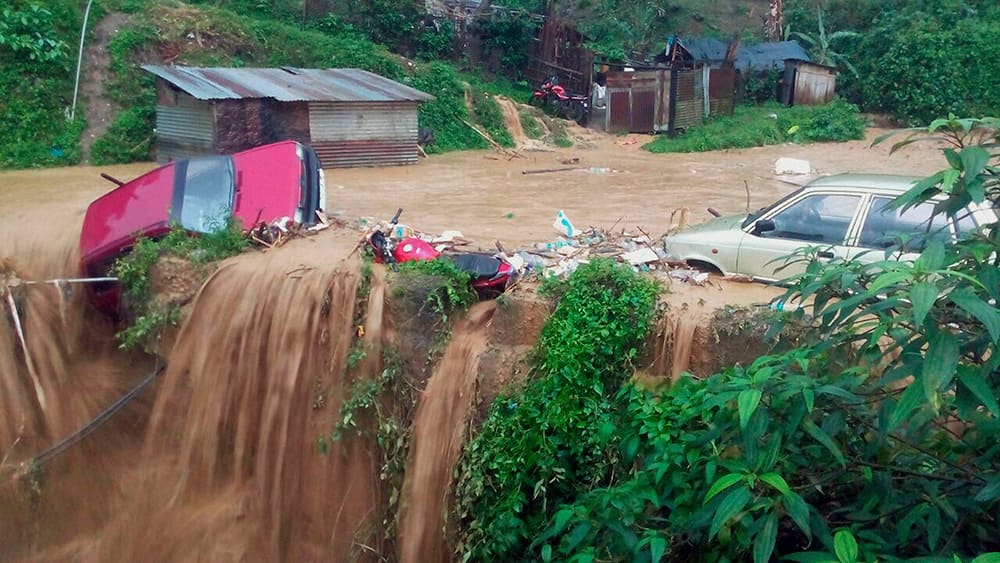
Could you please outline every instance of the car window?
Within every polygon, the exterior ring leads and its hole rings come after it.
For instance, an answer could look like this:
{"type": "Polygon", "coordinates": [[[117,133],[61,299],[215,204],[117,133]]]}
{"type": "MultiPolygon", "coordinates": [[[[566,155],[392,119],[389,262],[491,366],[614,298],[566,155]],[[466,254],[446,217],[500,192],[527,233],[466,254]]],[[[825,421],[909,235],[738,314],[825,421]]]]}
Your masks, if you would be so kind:
{"type": "Polygon", "coordinates": [[[232,159],[228,157],[207,157],[188,160],[183,176],[183,184],[179,184],[177,188],[181,193],[180,201],[179,220],[184,228],[198,232],[210,232],[222,227],[226,218],[232,213],[234,186],[234,176],[232,159]]]}
{"type": "Polygon", "coordinates": [[[762,237],[799,240],[817,243],[842,244],[861,200],[861,196],[836,194],[816,194],[805,197],[772,217],[776,227],[773,231],[762,233],[762,237]]]}
{"type": "Polygon", "coordinates": [[[917,252],[924,247],[929,237],[949,237],[950,234],[943,220],[933,218],[934,203],[922,203],[904,210],[888,208],[893,200],[887,197],[875,197],[862,228],[858,242],[859,246],[870,248],[887,248],[899,243],[905,238],[904,250],[917,252]]]}
{"type": "Polygon", "coordinates": [[[961,212],[955,220],[955,227],[956,231],[959,235],[963,235],[975,231],[978,226],[971,210],[966,209],[961,212]]]}

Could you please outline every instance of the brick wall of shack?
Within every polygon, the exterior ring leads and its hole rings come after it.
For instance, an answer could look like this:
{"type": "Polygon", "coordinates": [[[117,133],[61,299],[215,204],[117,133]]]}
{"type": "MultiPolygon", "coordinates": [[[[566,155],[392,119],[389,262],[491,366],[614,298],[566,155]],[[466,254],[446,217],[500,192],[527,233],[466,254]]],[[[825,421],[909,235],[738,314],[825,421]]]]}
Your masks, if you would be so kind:
{"type": "Polygon", "coordinates": [[[250,99],[240,100],[223,100],[215,103],[215,122],[216,128],[215,151],[221,154],[236,152],[264,144],[285,140],[296,140],[305,143],[309,142],[309,116],[307,102],[281,102],[274,100],[250,99]]]}

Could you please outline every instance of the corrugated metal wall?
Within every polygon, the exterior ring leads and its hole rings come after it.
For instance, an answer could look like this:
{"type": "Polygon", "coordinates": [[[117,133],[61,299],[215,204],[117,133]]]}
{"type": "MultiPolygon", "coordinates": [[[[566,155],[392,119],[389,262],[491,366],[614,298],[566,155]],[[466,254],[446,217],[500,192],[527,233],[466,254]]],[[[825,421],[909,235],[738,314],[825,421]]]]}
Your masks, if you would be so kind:
{"type": "Polygon", "coordinates": [[[631,108],[629,128],[629,132],[642,132],[646,133],[653,132],[658,99],[658,80],[656,72],[636,72],[633,77],[631,91],[631,108]]]}
{"type": "Polygon", "coordinates": [[[710,69],[709,91],[710,103],[710,115],[727,114],[733,114],[735,102],[736,74],[735,70],[730,68],[724,69],[710,69]]]}
{"type": "Polygon", "coordinates": [[[163,162],[197,155],[214,154],[214,121],[212,107],[209,102],[197,100],[187,94],[179,93],[176,96],[176,103],[172,105],[157,105],[156,114],[156,157],[159,162],[163,162]]]}
{"type": "Polygon", "coordinates": [[[814,65],[799,63],[794,74],[794,93],[792,103],[796,105],[821,105],[830,102],[835,94],[836,76],[834,71],[814,65]]]}
{"type": "Polygon", "coordinates": [[[702,123],[705,117],[704,102],[704,86],[703,71],[699,69],[691,71],[682,71],[678,73],[678,85],[676,102],[676,111],[674,125],[674,129],[685,129],[702,123]]]}
{"type": "MultiPolygon", "coordinates": [[[[608,132],[665,132],[670,130],[672,70],[647,71],[609,72],[607,76],[608,108],[605,124],[608,132]]],[[[681,70],[676,72],[677,80],[673,129],[683,129],[698,125],[709,115],[715,113],[731,113],[733,108],[733,89],[734,71],[709,72],[706,67],[692,70],[681,70]],[[718,87],[713,82],[717,77],[719,81],[718,87]]]]}
{"type": "Polygon", "coordinates": [[[309,104],[309,119],[311,142],[325,168],[413,164],[418,160],[417,140],[418,136],[417,103],[413,102],[362,103],[358,102],[314,102],[309,104]]]}

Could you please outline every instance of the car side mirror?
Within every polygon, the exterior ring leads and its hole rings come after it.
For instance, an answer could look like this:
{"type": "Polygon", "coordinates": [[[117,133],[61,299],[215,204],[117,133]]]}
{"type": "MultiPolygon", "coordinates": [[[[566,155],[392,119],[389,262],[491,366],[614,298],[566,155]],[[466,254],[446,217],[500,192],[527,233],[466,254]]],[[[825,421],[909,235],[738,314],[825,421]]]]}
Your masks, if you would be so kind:
{"type": "Polygon", "coordinates": [[[766,220],[760,220],[755,223],[753,231],[753,235],[759,235],[766,232],[770,232],[776,230],[776,226],[773,220],[768,219],[766,220]]]}

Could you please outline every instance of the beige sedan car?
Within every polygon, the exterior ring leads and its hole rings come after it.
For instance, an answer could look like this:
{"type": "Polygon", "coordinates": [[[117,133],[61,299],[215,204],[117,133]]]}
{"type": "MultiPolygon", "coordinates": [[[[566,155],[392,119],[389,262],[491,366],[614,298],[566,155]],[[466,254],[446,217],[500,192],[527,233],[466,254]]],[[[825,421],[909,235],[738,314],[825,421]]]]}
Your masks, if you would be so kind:
{"type": "Polygon", "coordinates": [[[902,259],[913,258],[930,236],[954,237],[998,219],[997,210],[987,203],[972,207],[955,220],[932,214],[934,203],[927,202],[902,211],[889,208],[890,202],[921,179],[915,177],[863,174],[843,174],[818,179],[751,215],[719,218],[664,238],[664,247],[668,257],[686,261],[693,266],[726,274],[744,274],[763,281],[773,281],[800,273],[805,269],[805,262],[787,263],[785,258],[795,251],[807,246],[819,247],[820,259],[853,258],[872,261],[885,258],[882,250],[899,243],[902,237],[908,240],[902,259]]]}

